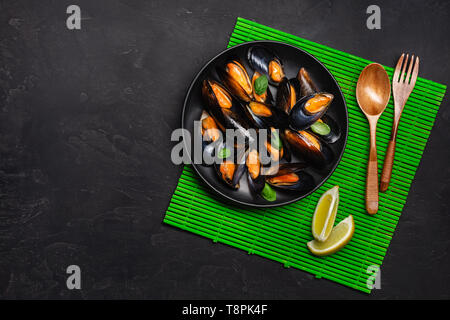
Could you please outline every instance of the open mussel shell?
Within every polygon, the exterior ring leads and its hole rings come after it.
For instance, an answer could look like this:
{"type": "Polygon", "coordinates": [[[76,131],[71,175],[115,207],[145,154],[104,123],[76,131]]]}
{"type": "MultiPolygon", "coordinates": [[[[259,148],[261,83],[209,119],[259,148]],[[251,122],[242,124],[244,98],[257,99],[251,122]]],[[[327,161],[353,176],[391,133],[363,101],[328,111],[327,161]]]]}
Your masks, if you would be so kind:
{"type": "Polygon", "coordinates": [[[259,95],[256,93],[255,84],[256,79],[260,77],[261,75],[259,72],[255,71],[253,75],[251,80],[253,91],[253,99],[258,102],[267,103],[269,104],[272,103],[273,99],[270,89],[268,87],[266,90],[263,94],[259,95]]]}
{"type": "Polygon", "coordinates": [[[236,60],[231,60],[226,62],[225,66],[217,68],[217,73],[219,77],[228,90],[234,95],[238,98],[245,102],[248,102],[253,99],[253,87],[248,74],[245,68],[240,61],[236,60]]]}
{"type": "Polygon", "coordinates": [[[261,175],[268,177],[271,177],[279,175],[284,175],[286,174],[300,171],[308,167],[308,164],[305,162],[298,162],[294,163],[286,163],[276,164],[269,167],[263,167],[261,170],[261,175]]]}
{"type": "Polygon", "coordinates": [[[254,127],[262,129],[263,128],[275,127],[278,128],[286,128],[289,124],[289,120],[287,115],[283,112],[269,104],[264,103],[255,101],[251,101],[245,105],[247,117],[249,118],[252,123],[254,127]]]}
{"type": "Polygon", "coordinates": [[[313,94],[319,92],[319,90],[317,86],[311,78],[308,72],[305,68],[301,67],[297,75],[297,79],[299,84],[300,93],[301,97],[308,96],[313,94]]]}
{"type": "Polygon", "coordinates": [[[239,189],[240,185],[239,186],[239,181],[245,171],[245,165],[236,163],[231,160],[225,160],[219,164],[215,164],[215,168],[220,180],[233,189],[239,189]]]}
{"type": "Polygon", "coordinates": [[[259,195],[263,189],[265,184],[265,177],[261,173],[261,164],[258,151],[254,149],[248,152],[246,160],[247,173],[248,183],[250,190],[255,194],[259,195]]]}
{"type": "Polygon", "coordinates": [[[292,157],[292,153],[291,148],[288,142],[287,141],[283,130],[282,129],[279,133],[279,136],[282,142],[283,148],[283,160],[284,158],[287,162],[291,162],[292,157]]]}
{"type": "Polygon", "coordinates": [[[285,77],[280,83],[278,87],[276,98],[276,107],[281,110],[288,114],[294,105],[295,105],[299,98],[299,84],[297,79],[295,78],[289,80],[285,77]]]}
{"type": "Polygon", "coordinates": [[[217,108],[230,109],[235,108],[234,102],[235,102],[233,98],[227,89],[217,81],[210,79],[205,79],[202,83],[202,97],[208,108],[210,110],[217,108]]]}
{"type": "Polygon", "coordinates": [[[221,138],[222,133],[213,117],[206,111],[203,111],[201,117],[200,116],[201,126],[201,133],[203,141],[207,143],[215,142],[221,138]]]}
{"type": "Polygon", "coordinates": [[[286,161],[290,161],[291,157],[290,149],[286,148],[285,143],[282,138],[282,132],[278,130],[274,127],[270,127],[268,132],[266,141],[264,141],[264,145],[266,153],[270,158],[271,162],[278,162],[285,158],[286,161]]]}
{"type": "Polygon", "coordinates": [[[275,175],[276,176],[266,177],[266,182],[272,186],[281,189],[289,191],[304,192],[308,192],[313,189],[315,185],[313,177],[305,171],[297,171],[295,172],[286,172],[275,175]]]}
{"type": "Polygon", "coordinates": [[[294,105],[289,114],[289,123],[291,127],[295,130],[303,130],[308,128],[316,121],[322,117],[322,116],[328,109],[333,100],[334,96],[329,93],[321,92],[323,93],[315,93],[311,95],[302,98],[294,105]]]}
{"type": "MultiPolygon", "coordinates": [[[[217,160],[214,166],[215,170],[218,176],[220,181],[221,181],[228,186],[233,189],[239,189],[239,182],[246,169],[245,158],[245,153],[237,148],[229,156],[222,158],[217,156],[217,160]]],[[[223,147],[231,149],[233,147],[226,144],[225,143],[223,147]]]]}
{"type": "Polygon", "coordinates": [[[211,159],[215,158],[215,151],[217,145],[222,143],[222,133],[218,127],[213,117],[207,112],[203,111],[199,121],[201,122],[200,129],[200,134],[202,139],[202,143],[203,157],[207,156],[211,159]]]}
{"type": "Polygon", "coordinates": [[[331,144],[335,142],[339,139],[341,135],[341,131],[339,126],[338,124],[333,118],[326,114],[325,114],[317,121],[322,122],[328,125],[330,129],[329,133],[324,135],[314,131],[312,127],[307,130],[311,132],[312,132],[318,136],[323,140],[326,142],[331,144]]]}
{"type": "Polygon", "coordinates": [[[286,139],[290,145],[292,151],[300,156],[310,163],[316,168],[320,169],[331,163],[334,158],[333,153],[331,149],[327,144],[323,142],[315,135],[306,131],[295,131],[286,129],[284,133],[286,139]]]}
{"type": "Polygon", "coordinates": [[[271,51],[265,47],[260,45],[255,45],[250,47],[247,54],[248,61],[251,67],[256,71],[267,76],[269,80],[273,85],[277,85],[285,78],[285,74],[283,69],[283,65],[280,59],[271,51]]]}
{"type": "Polygon", "coordinates": [[[214,119],[221,130],[225,132],[226,129],[233,129],[241,139],[243,141],[253,140],[253,138],[248,130],[250,127],[250,123],[240,102],[231,95],[227,89],[215,80],[207,79],[203,81],[202,90],[202,95],[209,113],[214,119]]]}

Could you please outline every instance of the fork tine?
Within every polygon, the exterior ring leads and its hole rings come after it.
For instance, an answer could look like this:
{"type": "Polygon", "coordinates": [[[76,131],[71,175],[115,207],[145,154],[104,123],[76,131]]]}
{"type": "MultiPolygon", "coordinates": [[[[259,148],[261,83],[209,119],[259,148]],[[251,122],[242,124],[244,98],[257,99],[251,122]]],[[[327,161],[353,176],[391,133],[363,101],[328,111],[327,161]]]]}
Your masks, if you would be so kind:
{"type": "Polygon", "coordinates": [[[397,63],[394,74],[393,82],[398,82],[399,80],[399,76],[401,67],[403,62],[404,56],[405,55],[403,52],[397,63]]]}
{"type": "Polygon", "coordinates": [[[414,61],[414,55],[412,55],[410,60],[409,63],[408,71],[405,78],[405,83],[408,84],[410,79],[411,71],[413,67],[414,61]]]}
{"type": "Polygon", "coordinates": [[[404,81],[405,72],[407,64],[408,64],[409,54],[406,54],[406,55],[403,65],[400,77],[399,82],[403,83],[404,81]]]}
{"type": "Polygon", "coordinates": [[[416,60],[414,66],[414,67],[411,78],[410,84],[413,86],[414,86],[418,76],[419,68],[419,58],[417,55],[416,60]]]}

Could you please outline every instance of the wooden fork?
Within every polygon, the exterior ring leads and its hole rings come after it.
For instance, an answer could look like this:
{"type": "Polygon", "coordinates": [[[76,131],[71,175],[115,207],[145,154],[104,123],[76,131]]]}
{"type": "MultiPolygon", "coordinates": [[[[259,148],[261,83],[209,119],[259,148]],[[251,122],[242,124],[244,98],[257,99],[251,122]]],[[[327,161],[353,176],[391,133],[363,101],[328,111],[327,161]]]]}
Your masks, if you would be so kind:
{"type": "Polygon", "coordinates": [[[388,188],[392,171],[395,149],[397,132],[400,119],[403,110],[406,102],[410,95],[415,85],[419,70],[419,56],[414,60],[414,54],[409,61],[409,56],[407,53],[406,58],[404,52],[399,59],[395,69],[392,84],[395,110],[394,111],[394,117],[391,136],[388,146],[385,158],[380,185],[380,191],[385,192],[388,188]],[[406,68],[409,64],[408,70],[405,77],[406,68]]]}

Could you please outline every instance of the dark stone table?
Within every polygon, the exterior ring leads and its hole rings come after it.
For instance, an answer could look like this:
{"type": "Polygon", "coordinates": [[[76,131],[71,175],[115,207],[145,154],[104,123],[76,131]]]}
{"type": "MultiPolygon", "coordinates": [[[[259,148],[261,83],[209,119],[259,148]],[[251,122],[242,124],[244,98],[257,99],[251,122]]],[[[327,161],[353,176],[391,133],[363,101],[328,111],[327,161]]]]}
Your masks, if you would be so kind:
{"type": "Polygon", "coordinates": [[[403,51],[420,55],[422,76],[445,84],[449,84],[449,1],[375,1],[381,8],[381,30],[368,30],[366,9],[372,1],[172,1],[43,1],[0,1],[0,289],[0,298],[154,298],[158,299],[199,298],[239,298],[298,299],[321,298],[381,299],[404,298],[450,298],[449,138],[450,113],[447,98],[443,102],[394,237],[381,270],[381,289],[367,295],[295,269],[286,269],[279,264],[162,224],[162,220],[181,170],[170,162],[171,131],[180,126],[180,112],[184,95],[191,80],[202,65],[225,47],[237,17],[241,16],[353,54],[391,66],[403,51]],[[80,265],[82,272],[82,290],[67,290],[66,285],[66,267],[72,264],[80,265]],[[66,29],[66,7],[78,3],[82,12],[81,30],[66,29]]]}

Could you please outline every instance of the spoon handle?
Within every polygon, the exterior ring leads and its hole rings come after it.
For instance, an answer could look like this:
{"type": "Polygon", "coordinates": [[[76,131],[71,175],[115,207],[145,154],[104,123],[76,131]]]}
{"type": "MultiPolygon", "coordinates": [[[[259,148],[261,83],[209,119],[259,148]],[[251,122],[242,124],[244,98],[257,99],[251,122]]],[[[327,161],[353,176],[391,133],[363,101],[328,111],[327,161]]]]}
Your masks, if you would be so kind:
{"type": "Polygon", "coordinates": [[[396,143],[395,139],[393,139],[389,141],[389,142],[384,162],[384,164],[381,177],[380,187],[380,191],[385,192],[388,188],[391,177],[392,169],[394,160],[395,148],[396,143]]]}
{"type": "Polygon", "coordinates": [[[370,121],[370,151],[368,165],[367,169],[366,190],[366,209],[368,213],[372,215],[378,212],[378,165],[377,161],[376,138],[376,122],[370,121]]]}

